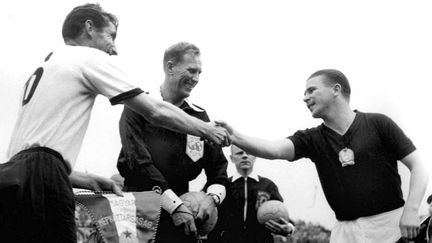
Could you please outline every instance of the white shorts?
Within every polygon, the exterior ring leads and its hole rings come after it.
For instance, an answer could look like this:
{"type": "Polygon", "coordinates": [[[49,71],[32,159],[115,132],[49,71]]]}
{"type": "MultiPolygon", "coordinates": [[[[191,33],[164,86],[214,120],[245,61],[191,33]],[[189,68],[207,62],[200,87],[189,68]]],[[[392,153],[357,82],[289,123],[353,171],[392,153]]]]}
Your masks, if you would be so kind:
{"type": "Polygon", "coordinates": [[[330,242],[333,243],[394,243],[401,238],[401,234],[399,224],[400,219],[403,211],[403,207],[383,213],[371,216],[358,218],[358,219],[350,221],[337,221],[333,229],[332,229],[330,242]]]}

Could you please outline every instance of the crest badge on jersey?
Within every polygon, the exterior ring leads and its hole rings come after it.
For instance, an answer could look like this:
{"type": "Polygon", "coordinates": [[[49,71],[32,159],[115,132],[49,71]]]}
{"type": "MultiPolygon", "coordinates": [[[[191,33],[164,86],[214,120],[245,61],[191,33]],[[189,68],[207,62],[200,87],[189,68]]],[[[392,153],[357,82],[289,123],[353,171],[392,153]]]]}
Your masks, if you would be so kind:
{"type": "Polygon", "coordinates": [[[339,153],[339,160],[341,163],[343,168],[344,167],[350,165],[354,165],[355,163],[354,158],[354,154],[353,150],[350,149],[345,147],[339,153]]]}
{"type": "Polygon", "coordinates": [[[191,159],[191,160],[195,162],[202,158],[204,153],[204,141],[199,137],[191,135],[187,135],[186,152],[186,153],[191,159]]]}
{"type": "Polygon", "coordinates": [[[255,209],[259,210],[257,209],[265,202],[269,200],[270,200],[270,194],[268,192],[264,191],[258,191],[257,194],[256,202],[255,207],[255,209]]]}

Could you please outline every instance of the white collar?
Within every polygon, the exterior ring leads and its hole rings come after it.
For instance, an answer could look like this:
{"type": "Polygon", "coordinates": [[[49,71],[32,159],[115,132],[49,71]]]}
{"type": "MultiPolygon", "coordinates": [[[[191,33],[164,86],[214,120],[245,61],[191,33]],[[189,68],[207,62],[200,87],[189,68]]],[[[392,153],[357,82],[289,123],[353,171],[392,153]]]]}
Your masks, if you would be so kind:
{"type": "Polygon", "coordinates": [[[185,99],[185,103],[192,109],[197,112],[204,112],[204,110],[199,107],[195,105],[191,102],[190,103],[189,99],[185,99]]]}
{"type": "MultiPolygon", "coordinates": [[[[248,176],[248,178],[254,179],[254,180],[258,182],[259,180],[258,174],[256,172],[252,171],[248,176]]],[[[243,177],[242,175],[241,175],[236,171],[232,178],[232,180],[233,182],[243,177]]]]}

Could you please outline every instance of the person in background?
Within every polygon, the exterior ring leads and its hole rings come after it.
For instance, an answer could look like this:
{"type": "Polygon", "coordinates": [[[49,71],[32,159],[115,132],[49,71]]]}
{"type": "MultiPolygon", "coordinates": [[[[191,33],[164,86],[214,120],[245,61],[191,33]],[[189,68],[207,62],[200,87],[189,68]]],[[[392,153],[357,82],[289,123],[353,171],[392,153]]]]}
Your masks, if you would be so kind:
{"type": "Polygon", "coordinates": [[[271,220],[264,225],[260,224],[257,219],[257,210],[263,203],[269,200],[273,200],[284,201],[279,192],[278,188],[273,181],[265,177],[259,176],[254,170],[254,165],[257,157],[247,153],[239,147],[232,145],[230,159],[236,168],[236,172],[233,176],[229,178],[230,183],[227,187],[227,197],[220,207],[218,222],[214,230],[208,235],[208,243],[274,243],[274,237],[287,237],[293,233],[294,227],[292,223],[283,218],[278,221],[271,220]]]}

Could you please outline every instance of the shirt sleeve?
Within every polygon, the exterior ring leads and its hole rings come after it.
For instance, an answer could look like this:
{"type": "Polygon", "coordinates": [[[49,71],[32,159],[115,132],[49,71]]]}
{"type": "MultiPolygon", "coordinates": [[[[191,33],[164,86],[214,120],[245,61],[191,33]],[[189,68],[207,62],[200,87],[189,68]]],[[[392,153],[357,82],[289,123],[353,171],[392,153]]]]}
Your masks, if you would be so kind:
{"type": "Polygon", "coordinates": [[[221,148],[218,146],[209,145],[213,151],[212,157],[212,161],[209,162],[204,168],[207,179],[207,185],[209,185],[206,192],[210,193],[211,190],[221,198],[221,203],[225,197],[225,187],[228,183],[227,171],[228,163],[226,158],[223,153],[221,148]],[[218,184],[220,186],[214,186],[218,184]]]}
{"type": "MultiPolygon", "coordinates": [[[[209,161],[207,161],[205,167],[204,165],[204,170],[207,178],[207,182],[205,186],[204,185],[204,190],[208,193],[216,194],[220,199],[220,203],[225,199],[226,195],[226,185],[229,183],[227,173],[228,162],[225,156],[221,147],[219,146],[208,144],[208,151],[210,154],[209,161]]],[[[207,122],[211,121],[207,114],[204,110],[204,114],[199,118],[202,120],[207,122]]]]}
{"type": "Polygon", "coordinates": [[[218,196],[220,200],[219,204],[220,203],[222,203],[226,196],[226,189],[224,185],[218,184],[211,184],[207,189],[207,194],[214,194],[218,196]]]}
{"type": "Polygon", "coordinates": [[[163,192],[161,196],[161,204],[162,208],[168,212],[170,214],[171,214],[184,202],[170,189],[168,189],[163,192]]]}
{"type": "Polygon", "coordinates": [[[152,186],[158,186],[162,188],[161,202],[162,208],[172,215],[175,209],[183,203],[176,193],[170,189],[168,183],[163,175],[156,167],[153,162],[152,157],[145,143],[141,137],[143,133],[142,129],[145,127],[145,120],[133,111],[125,107],[120,120],[120,133],[122,145],[122,153],[125,158],[123,162],[120,158],[118,162],[119,171],[133,180],[139,180],[139,183],[148,184],[152,186]],[[127,163],[122,165],[119,163],[127,163]]]}
{"type": "Polygon", "coordinates": [[[283,202],[283,199],[279,191],[277,186],[273,181],[269,180],[269,189],[268,189],[271,193],[271,200],[277,200],[283,202]]]}
{"type": "Polygon", "coordinates": [[[399,126],[390,118],[380,113],[377,118],[378,131],[380,132],[382,138],[382,142],[384,143],[388,150],[390,150],[396,156],[398,160],[402,159],[408,155],[412,152],[416,150],[416,148],[412,141],[408,138],[399,126]]]}
{"type": "Polygon", "coordinates": [[[88,59],[86,64],[82,67],[85,80],[85,85],[93,92],[97,94],[101,94],[109,98],[113,105],[121,103],[124,100],[135,96],[143,92],[142,90],[131,84],[132,81],[122,69],[119,61],[113,57],[98,53],[91,58],[88,59]]]}
{"type": "Polygon", "coordinates": [[[169,188],[168,182],[160,171],[156,167],[153,162],[152,157],[145,143],[142,138],[143,130],[145,126],[145,120],[138,114],[126,107],[125,107],[120,120],[120,124],[119,128],[122,146],[122,152],[117,166],[124,177],[128,177],[153,186],[159,186],[163,192],[169,188]]]}
{"type": "Polygon", "coordinates": [[[295,133],[287,138],[288,139],[289,139],[293,142],[294,146],[295,153],[294,160],[297,160],[303,158],[309,158],[311,157],[310,152],[311,151],[310,146],[311,142],[310,138],[309,129],[305,129],[307,130],[300,130],[295,133]]]}

